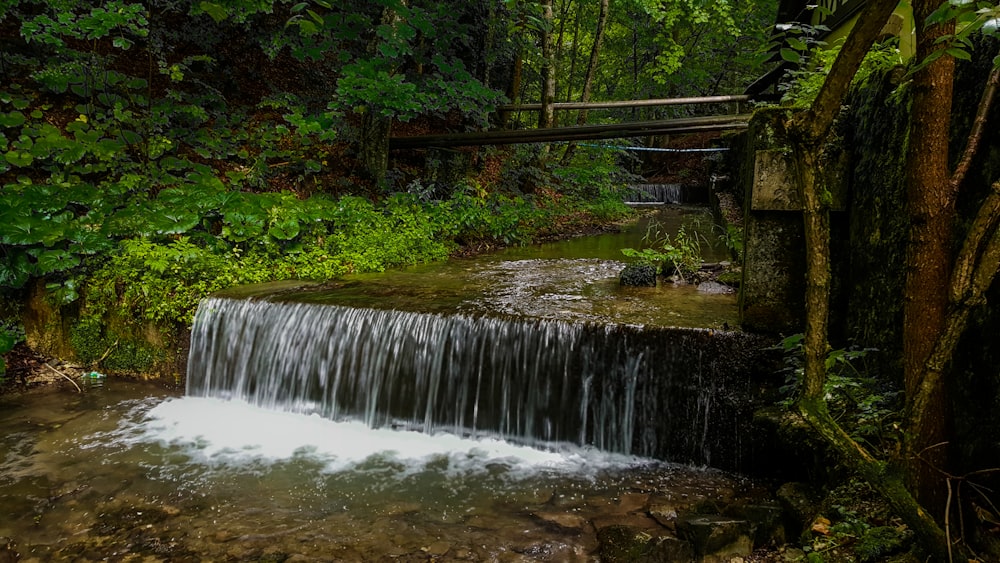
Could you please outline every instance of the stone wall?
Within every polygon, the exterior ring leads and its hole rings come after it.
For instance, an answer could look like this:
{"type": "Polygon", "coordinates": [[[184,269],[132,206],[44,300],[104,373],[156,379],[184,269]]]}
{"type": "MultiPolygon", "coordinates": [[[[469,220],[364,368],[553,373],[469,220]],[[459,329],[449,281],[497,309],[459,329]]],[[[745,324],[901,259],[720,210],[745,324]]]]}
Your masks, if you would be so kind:
{"type": "MultiPolygon", "coordinates": [[[[802,331],[804,318],[805,261],[803,224],[799,196],[791,178],[792,160],[790,147],[785,135],[783,124],[789,113],[785,109],[759,110],[750,122],[748,130],[732,139],[732,150],[728,165],[734,171],[736,192],[744,208],[744,254],[740,298],[740,318],[743,329],[760,332],[790,334],[802,331]]],[[[844,269],[846,250],[846,208],[848,196],[846,172],[850,164],[846,152],[834,151],[836,162],[828,166],[831,176],[828,180],[833,198],[833,211],[831,215],[832,244],[831,248],[835,272],[844,269]]],[[[842,303],[845,297],[839,283],[835,282],[832,290],[835,303],[842,303]]],[[[841,332],[844,316],[836,313],[831,320],[835,332],[841,332]]],[[[843,307],[833,307],[838,312],[843,307]]]]}
{"type": "MultiPolygon", "coordinates": [[[[831,212],[834,271],[834,291],[830,337],[836,347],[855,345],[879,349],[867,358],[882,380],[899,385],[902,379],[902,333],[908,223],[906,208],[905,158],[910,117],[910,102],[903,69],[896,69],[870,79],[867,87],[853,92],[835,129],[848,191],[842,198],[843,212],[831,212]]],[[[729,168],[734,175],[745,211],[746,245],[741,313],[745,329],[789,333],[801,331],[804,273],[801,215],[787,185],[787,144],[782,138],[780,120],[785,110],[767,110],[756,113],[748,131],[732,138],[729,168]]],[[[986,305],[975,314],[955,356],[950,389],[954,419],[956,469],[975,470],[1000,466],[1000,298],[1000,283],[994,283],[986,305]]],[[[996,41],[977,45],[972,62],[960,62],[953,106],[951,161],[956,163],[965,143],[992,60],[1000,48],[996,41]]],[[[985,140],[959,195],[960,233],[966,228],[989,186],[1000,178],[1000,104],[994,104],[985,140]]]]}

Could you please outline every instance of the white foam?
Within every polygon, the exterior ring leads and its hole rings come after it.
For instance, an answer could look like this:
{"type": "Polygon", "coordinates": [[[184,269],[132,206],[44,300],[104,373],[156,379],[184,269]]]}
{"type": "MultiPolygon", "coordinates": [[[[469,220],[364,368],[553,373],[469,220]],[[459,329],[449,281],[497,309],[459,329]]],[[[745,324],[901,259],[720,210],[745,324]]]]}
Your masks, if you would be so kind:
{"type": "Polygon", "coordinates": [[[318,416],[268,410],[239,401],[190,397],[167,399],[147,411],[136,432],[130,432],[133,441],[152,442],[179,449],[196,462],[212,465],[270,464],[301,457],[322,462],[326,471],[335,472],[354,469],[366,461],[381,460],[401,465],[401,474],[423,469],[432,461],[438,470],[465,473],[482,471],[499,466],[506,468],[510,477],[528,476],[540,473],[569,473],[579,476],[593,475],[602,470],[632,466],[648,462],[640,458],[565,445],[548,445],[559,450],[551,451],[514,444],[496,439],[471,439],[445,433],[429,435],[418,432],[369,428],[360,422],[336,422],[318,416]]]}

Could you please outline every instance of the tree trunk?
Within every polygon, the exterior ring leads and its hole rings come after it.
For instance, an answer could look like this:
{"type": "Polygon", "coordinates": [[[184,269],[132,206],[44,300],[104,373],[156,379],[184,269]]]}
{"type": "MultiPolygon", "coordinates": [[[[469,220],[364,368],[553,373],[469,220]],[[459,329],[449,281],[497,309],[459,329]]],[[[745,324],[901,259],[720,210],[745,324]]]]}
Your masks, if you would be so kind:
{"type": "MultiPolygon", "coordinates": [[[[378,104],[370,104],[363,111],[359,136],[359,158],[362,170],[367,178],[377,187],[382,187],[385,183],[388,165],[389,139],[391,128],[391,118],[381,115],[374,106],[378,104]]],[[[394,10],[384,9],[378,23],[393,25],[397,24],[397,15],[394,10]]],[[[376,34],[368,43],[367,50],[373,54],[378,48],[379,39],[376,34]]]]}
{"type": "MultiPolygon", "coordinates": [[[[598,19],[594,39],[586,72],[580,102],[585,103],[589,102],[598,64],[599,56],[608,16],[609,6],[609,0],[600,0],[598,19]]],[[[572,159],[576,144],[570,142],[562,158],[562,164],[568,164],[572,159]]],[[[587,109],[581,109],[576,123],[581,126],[587,124],[587,109]]]]}
{"type": "Polygon", "coordinates": [[[572,99],[572,93],[574,89],[573,84],[577,69],[578,49],[580,31],[582,15],[582,8],[577,4],[577,10],[574,19],[574,28],[572,42],[573,47],[570,56],[570,63],[567,75],[567,81],[565,87],[565,101],[568,102],[572,99]]]}
{"type": "Polygon", "coordinates": [[[921,544],[938,561],[948,556],[947,536],[886,465],[875,459],[840,428],[827,412],[824,395],[826,376],[825,358],[828,350],[828,324],[830,279],[829,218],[827,206],[824,202],[828,200],[823,171],[823,145],[839,112],[851,82],[864,56],[897,4],[896,0],[880,0],[867,3],[844,44],[817,96],[810,108],[794,116],[787,126],[795,164],[794,172],[802,200],[806,249],[806,312],[804,381],[802,396],[798,402],[799,410],[816,431],[891,504],[896,512],[910,528],[917,532],[921,544]]]}
{"type": "Polygon", "coordinates": [[[554,120],[554,112],[553,105],[555,101],[555,51],[551,32],[553,20],[552,0],[542,0],[543,15],[542,46],[541,98],[542,108],[539,114],[539,128],[548,128],[553,126],[554,120]]]}
{"type": "MultiPolygon", "coordinates": [[[[948,310],[948,282],[951,271],[957,188],[950,183],[948,156],[954,58],[942,56],[916,73],[913,78],[913,100],[907,159],[907,195],[910,224],[904,304],[903,349],[904,384],[908,403],[906,420],[917,423],[907,429],[905,453],[911,487],[921,504],[942,515],[946,499],[946,488],[937,469],[947,470],[947,447],[938,445],[947,441],[947,393],[943,378],[937,378],[935,387],[921,407],[922,412],[914,414],[912,401],[916,396],[923,370],[939,336],[944,332],[948,310]]],[[[923,60],[932,52],[946,46],[934,43],[940,36],[955,31],[952,25],[918,29],[917,60],[923,60]]],[[[923,22],[941,3],[937,0],[914,0],[913,5],[915,22],[923,22]]]]}
{"type": "Polygon", "coordinates": [[[391,128],[391,120],[384,116],[375,114],[371,108],[367,108],[362,116],[359,144],[359,160],[368,180],[372,181],[377,188],[385,182],[388,165],[389,139],[391,128]]]}
{"type": "MultiPolygon", "coordinates": [[[[521,87],[523,71],[523,48],[519,45],[515,57],[511,80],[507,92],[507,97],[515,106],[520,100],[521,87]]],[[[511,115],[511,111],[501,111],[500,117],[501,129],[508,129],[511,115]]],[[[522,11],[519,21],[518,27],[522,35],[526,27],[526,13],[522,11]]],[[[517,5],[515,3],[515,10],[517,5]]]]}

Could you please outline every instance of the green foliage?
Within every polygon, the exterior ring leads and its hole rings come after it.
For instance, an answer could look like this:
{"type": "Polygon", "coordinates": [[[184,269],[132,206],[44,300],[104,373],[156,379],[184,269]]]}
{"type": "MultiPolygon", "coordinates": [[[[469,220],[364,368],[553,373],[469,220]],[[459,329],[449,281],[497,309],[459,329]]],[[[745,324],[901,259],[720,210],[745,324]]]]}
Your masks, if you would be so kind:
{"type": "MultiPolygon", "coordinates": [[[[941,57],[946,55],[962,60],[972,60],[970,52],[973,47],[973,38],[975,34],[980,33],[993,38],[1000,36],[1000,6],[994,1],[946,1],[925,20],[924,26],[941,25],[951,22],[955,23],[955,33],[941,36],[936,42],[945,46],[941,49],[937,49],[911,68],[911,73],[915,72],[941,57]]],[[[994,66],[1000,67],[1000,54],[994,60],[994,66]]]]}
{"type": "Polygon", "coordinates": [[[697,0],[675,0],[667,2],[650,0],[636,0],[636,4],[651,17],[652,23],[662,32],[655,36],[658,49],[655,60],[656,66],[653,76],[659,83],[666,83],[668,76],[680,70],[683,65],[687,51],[684,44],[677,40],[683,35],[683,31],[703,26],[710,27],[716,32],[735,36],[739,34],[739,29],[734,18],[735,7],[727,0],[720,0],[712,2],[701,2],[697,0]]]}
{"type": "Polygon", "coordinates": [[[94,316],[85,316],[70,328],[69,341],[81,362],[85,365],[119,373],[140,374],[152,367],[156,362],[164,360],[164,352],[145,342],[136,341],[121,335],[114,329],[105,328],[107,319],[94,316]]]}
{"type": "Polygon", "coordinates": [[[645,247],[641,249],[626,248],[621,250],[624,255],[641,263],[652,265],[657,269],[657,273],[676,275],[683,279],[699,270],[702,264],[700,243],[697,234],[688,234],[683,224],[671,240],[670,234],[664,232],[662,226],[656,222],[652,222],[648,228],[643,240],[645,247]]]}
{"type": "MultiPolygon", "coordinates": [[[[154,359],[143,345],[127,342],[102,324],[110,316],[122,323],[188,323],[200,297],[233,285],[291,278],[317,280],[444,258],[460,243],[522,244],[559,217],[593,213],[609,218],[626,212],[615,198],[614,160],[577,161],[555,180],[566,196],[547,198],[553,174],[536,166],[523,166],[510,184],[484,187],[470,180],[434,200],[400,193],[376,202],[342,193],[365,193],[352,185],[343,146],[357,131],[353,114],[371,110],[401,121],[428,114],[480,124],[501,96],[472,73],[470,41],[477,36],[478,7],[445,2],[360,1],[283,3],[266,0],[176,3],[85,0],[46,2],[10,0],[0,12],[8,30],[0,62],[5,78],[0,90],[0,282],[10,292],[40,279],[60,305],[87,297],[74,341],[84,358],[134,371],[154,359]],[[300,63],[294,69],[252,68],[262,55],[300,63]]],[[[515,167],[536,156],[525,151],[515,167]]]]}
{"type": "MultiPolygon", "coordinates": [[[[814,47],[802,53],[802,64],[798,69],[788,71],[788,77],[792,80],[784,82],[780,87],[783,91],[782,104],[797,108],[809,107],[819,92],[841,48],[841,43],[831,48],[814,47]]],[[[873,47],[866,55],[852,82],[852,86],[860,88],[865,86],[872,76],[876,76],[887,69],[904,64],[895,41],[886,41],[873,47]]]]}
{"type": "Polygon", "coordinates": [[[435,213],[439,224],[448,226],[448,231],[458,242],[467,244],[482,241],[491,241],[507,245],[528,243],[543,223],[547,215],[545,211],[535,206],[523,197],[513,197],[498,193],[486,194],[480,185],[473,182],[455,191],[449,200],[441,203],[435,213]]]}
{"type": "Polygon", "coordinates": [[[462,11],[447,3],[408,3],[388,0],[381,2],[330,2],[314,0],[295,4],[287,25],[300,33],[299,46],[291,51],[299,59],[320,59],[335,45],[341,63],[336,88],[336,99],[330,109],[348,109],[358,114],[370,113],[407,122],[420,114],[433,113],[444,114],[456,108],[473,122],[482,123],[502,97],[500,93],[484,85],[467,70],[461,57],[470,29],[462,18],[462,11]],[[422,66],[422,72],[407,72],[407,66],[422,66]],[[360,33],[363,28],[375,33],[360,33]]]}
{"type": "Polygon", "coordinates": [[[855,548],[855,552],[861,561],[866,563],[884,560],[886,556],[899,552],[904,549],[912,534],[898,528],[889,526],[879,526],[867,529],[861,535],[855,548]]]}
{"type": "MultiPolygon", "coordinates": [[[[826,42],[818,39],[821,33],[830,31],[828,27],[821,25],[812,25],[799,22],[790,22],[777,25],[779,32],[764,53],[770,54],[771,49],[777,47],[782,60],[798,65],[803,65],[810,57],[810,53],[821,49],[826,46],[826,42]]],[[[812,9],[828,12],[829,10],[816,4],[812,9]]]]}
{"type": "MultiPolygon", "coordinates": [[[[831,413],[841,424],[854,440],[884,451],[894,448],[899,441],[900,402],[902,394],[899,390],[888,388],[876,378],[864,364],[865,357],[878,350],[870,348],[832,349],[825,359],[826,377],[824,385],[824,397],[831,413]]],[[[804,373],[803,344],[804,335],[796,334],[784,339],[780,347],[785,355],[785,385],[780,389],[786,397],[781,404],[791,408],[797,397],[804,373]]]]}
{"type": "Polygon", "coordinates": [[[19,323],[8,321],[0,322],[0,381],[2,381],[6,371],[6,361],[2,356],[9,352],[19,343],[23,341],[25,336],[23,327],[19,323]]]}
{"type": "Polygon", "coordinates": [[[131,3],[120,0],[108,0],[102,4],[93,6],[87,12],[85,3],[60,3],[55,14],[44,13],[24,20],[21,25],[21,35],[29,42],[35,42],[50,46],[63,47],[67,39],[86,40],[100,39],[114,34],[113,46],[126,51],[134,42],[125,35],[144,37],[148,34],[146,9],[141,3],[131,3]]]}
{"type": "Polygon", "coordinates": [[[161,323],[190,323],[198,301],[209,293],[236,285],[286,279],[328,280],[352,272],[382,271],[390,267],[445,258],[452,247],[442,228],[454,218],[442,219],[432,206],[422,206],[406,195],[396,196],[378,208],[365,199],[348,196],[335,201],[319,195],[301,202],[289,194],[236,194],[220,192],[217,206],[198,207],[198,200],[172,217],[171,237],[163,239],[151,236],[123,240],[107,262],[90,275],[85,289],[89,314],[97,317],[116,309],[131,311],[136,318],[161,323]]]}
{"type": "Polygon", "coordinates": [[[737,263],[742,262],[742,258],[744,249],[744,229],[740,226],[735,225],[730,223],[725,225],[725,232],[720,236],[732,256],[737,263]]]}
{"type": "Polygon", "coordinates": [[[615,195],[621,201],[621,194],[627,183],[636,181],[638,177],[624,171],[623,160],[630,157],[626,151],[609,150],[602,147],[578,147],[571,162],[557,165],[551,170],[552,176],[558,180],[560,192],[569,196],[588,200],[615,195]]]}

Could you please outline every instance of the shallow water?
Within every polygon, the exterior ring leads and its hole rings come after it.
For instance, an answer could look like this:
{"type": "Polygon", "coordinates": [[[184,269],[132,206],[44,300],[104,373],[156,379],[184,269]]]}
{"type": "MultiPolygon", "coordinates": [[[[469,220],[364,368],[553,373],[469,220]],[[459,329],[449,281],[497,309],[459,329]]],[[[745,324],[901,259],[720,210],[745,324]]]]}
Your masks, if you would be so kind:
{"type": "MultiPolygon", "coordinates": [[[[651,507],[675,515],[704,502],[729,502],[751,492],[748,482],[715,470],[692,468],[554,442],[535,449],[486,438],[471,440],[443,433],[432,436],[390,429],[371,430],[355,422],[335,422],[312,415],[270,411],[235,401],[190,397],[136,382],[97,380],[80,395],[68,387],[0,397],[0,539],[12,540],[23,561],[71,560],[216,561],[376,561],[380,560],[597,561],[597,528],[620,523],[667,534],[649,515],[651,507]]],[[[374,275],[354,276],[306,299],[357,307],[393,308],[427,312],[492,313],[522,317],[641,325],[719,327],[737,321],[734,296],[700,294],[695,287],[620,288],[621,247],[640,247],[645,224],[622,233],[506,250],[498,254],[374,275]]],[[[683,224],[711,224],[704,212],[673,209],[659,219],[670,233],[683,224]]],[[[702,244],[706,261],[726,258],[720,244],[702,244]]]]}
{"type": "MultiPolygon", "coordinates": [[[[719,328],[738,325],[737,300],[735,294],[715,294],[702,291],[694,284],[677,284],[661,281],[657,287],[622,287],[617,277],[626,264],[622,249],[644,247],[643,239],[651,229],[674,235],[683,224],[689,235],[699,238],[703,261],[716,262],[728,259],[727,251],[713,230],[711,215],[702,208],[667,207],[616,233],[506,249],[497,253],[443,263],[422,265],[388,272],[348,276],[317,291],[295,294],[290,300],[358,307],[381,308],[434,313],[498,314],[569,321],[654,326],[719,328]]],[[[239,289],[231,295],[240,295],[244,289],[239,289]]]]}
{"type": "Polygon", "coordinates": [[[377,431],[311,416],[266,411],[243,404],[177,396],[150,385],[113,381],[80,395],[67,389],[0,398],[0,452],[0,512],[12,516],[0,520],[0,537],[13,538],[24,561],[121,559],[138,554],[169,561],[235,560],[364,561],[401,558],[490,561],[597,560],[595,527],[620,522],[656,526],[644,513],[652,503],[682,511],[699,502],[732,499],[747,486],[742,480],[716,471],[695,469],[557,444],[545,452],[492,440],[471,441],[445,434],[433,436],[387,430],[377,431]]]}

